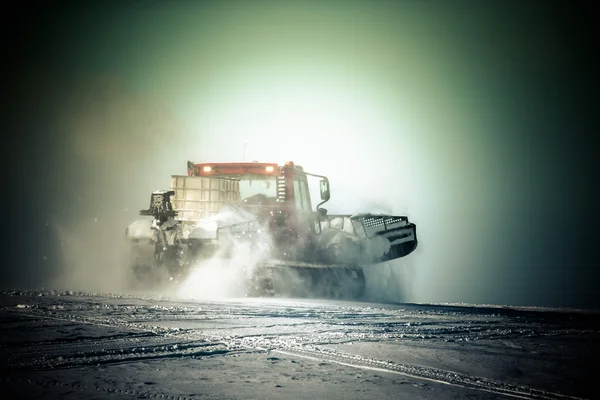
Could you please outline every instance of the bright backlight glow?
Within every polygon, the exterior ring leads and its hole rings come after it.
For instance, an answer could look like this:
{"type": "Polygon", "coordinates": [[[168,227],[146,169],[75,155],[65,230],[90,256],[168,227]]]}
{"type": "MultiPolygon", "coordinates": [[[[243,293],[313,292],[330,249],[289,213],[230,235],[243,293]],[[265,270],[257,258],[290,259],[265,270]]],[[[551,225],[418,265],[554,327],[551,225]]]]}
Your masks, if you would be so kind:
{"type": "MultiPolygon", "coordinates": [[[[221,94],[207,107],[198,109],[194,131],[202,135],[202,146],[191,145],[193,149],[207,149],[206,154],[201,154],[197,151],[185,156],[191,158],[227,162],[238,160],[268,162],[283,162],[293,159],[309,171],[336,171],[335,162],[330,151],[335,148],[335,157],[345,160],[352,154],[355,161],[371,162],[371,153],[382,159],[402,157],[406,159],[407,154],[392,154],[392,147],[387,145],[382,146],[375,140],[367,139],[376,136],[390,137],[412,131],[406,127],[411,121],[397,106],[392,114],[383,100],[379,99],[377,90],[364,78],[356,76],[351,85],[325,70],[313,76],[296,76],[292,73],[273,77],[258,76],[249,82],[233,77],[219,90],[221,94]]],[[[410,144],[406,143],[400,152],[409,153],[410,144]]],[[[275,172],[275,167],[267,166],[265,172],[275,172]]]]}
{"type": "Polygon", "coordinates": [[[204,172],[211,172],[212,169],[211,166],[204,166],[203,169],[204,172]]]}

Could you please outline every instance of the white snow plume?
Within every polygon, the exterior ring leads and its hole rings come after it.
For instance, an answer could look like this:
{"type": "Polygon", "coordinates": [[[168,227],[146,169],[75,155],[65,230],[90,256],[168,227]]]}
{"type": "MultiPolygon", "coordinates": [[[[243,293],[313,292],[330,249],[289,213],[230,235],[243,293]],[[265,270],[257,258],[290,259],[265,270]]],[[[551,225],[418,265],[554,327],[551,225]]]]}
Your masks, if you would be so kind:
{"type": "Polygon", "coordinates": [[[417,264],[410,255],[408,257],[368,266],[364,267],[365,280],[366,284],[365,291],[364,300],[372,302],[397,303],[402,302],[413,301],[414,293],[413,287],[417,264]]]}
{"type": "Polygon", "coordinates": [[[232,237],[229,246],[219,249],[215,255],[209,259],[197,261],[188,277],[179,287],[176,293],[178,297],[198,299],[217,299],[246,297],[251,294],[250,283],[258,264],[267,258],[271,241],[270,236],[260,231],[252,234],[254,238],[247,236],[243,239],[232,237]]]}

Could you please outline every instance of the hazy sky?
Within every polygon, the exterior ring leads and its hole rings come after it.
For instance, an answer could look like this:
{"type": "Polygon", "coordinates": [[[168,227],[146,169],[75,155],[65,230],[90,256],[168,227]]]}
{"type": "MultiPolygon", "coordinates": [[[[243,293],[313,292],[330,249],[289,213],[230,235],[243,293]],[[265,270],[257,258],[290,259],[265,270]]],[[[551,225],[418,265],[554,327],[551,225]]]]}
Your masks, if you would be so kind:
{"type": "Polygon", "coordinates": [[[598,279],[592,249],[598,236],[591,227],[598,219],[592,113],[596,68],[590,10],[548,6],[538,2],[408,1],[142,1],[82,3],[15,11],[2,35],[7,50],[4,135],[9,194],[5,195],[11,229],[8,260],[2,267],[3,286],[41,286],[62,279],[66,268],[80,274],[106,269],[117,262],[112,249],[140,208],[146,208],[150,191],[169,186],[170,174],[185,174],[186,161],[294,161],[313,172],[329,176],[333,188],[329,212],[376,211],[406,215],[417,224],[421,246],[410,257],[377,270],[402,280],[398,301],[487,303],[600,307],[595,295],[598,279]]]}

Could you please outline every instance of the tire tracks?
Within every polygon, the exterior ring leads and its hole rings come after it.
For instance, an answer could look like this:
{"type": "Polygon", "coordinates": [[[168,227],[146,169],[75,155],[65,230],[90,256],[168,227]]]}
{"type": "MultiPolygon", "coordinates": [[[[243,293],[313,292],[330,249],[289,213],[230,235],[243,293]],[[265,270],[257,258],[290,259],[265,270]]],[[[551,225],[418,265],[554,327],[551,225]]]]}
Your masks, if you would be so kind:
{"type": "Polygon", "coordinates": [[[303,347],[290,349],[272,349],[273,352],[310,359],[323,362],[330,362],[349,367],[390,373],[456,386],[479,390],[501,395],[524,399],[571,400],[581,400],[581,398],[536,389],[529,387],[481,377],[472,376],[456,372],[434,368],[407,364],[398,364],[391,361],[386,361],[363,357],[359,355],[339,352],[328,349],[310,348],[303,347]]]}
{"type": "MultiPolygon", "coordinates": [[[[293,342],[274,335],[226,337],[206,334],[196,329],[183,330],[178,328],[167,328],[136,322],[127,321],[128,314],[104,316],[90,316],[67,313],[59,315],[35,307],[15,310],[1,310],[36,319],[51,319],[57,321],[123,329],[126,333],[109,337],[70,339],[61,339],[29,343],[25,345],[0,348],[0,353],[6,368],[31,369],[37,370],[80,367],[90,365],[133,362],[172,357],[185,358],[216,357],[244,353],[276,353],[336,364],[354,368],[403,375],[408,377],[477,390],[514,398],[554,400],[576,400],[581,398],[537,389],[522,385],[435,368],[377,359],[339,351],[310,342],[307,336],[296,336],[293,342]]],[[[78,389],[165,399],[187,398],[147,392],[121,390],[117,392],[94,386],[87,387],[79,385],[78,389]]],[[[22,379],[8,376],[0,381],[22,384],[29,383],[45,386],[52,384],[42,380],[22,379]]],[[[68,383],[55,383],[57,385],[75,385],[68,383]]]]}

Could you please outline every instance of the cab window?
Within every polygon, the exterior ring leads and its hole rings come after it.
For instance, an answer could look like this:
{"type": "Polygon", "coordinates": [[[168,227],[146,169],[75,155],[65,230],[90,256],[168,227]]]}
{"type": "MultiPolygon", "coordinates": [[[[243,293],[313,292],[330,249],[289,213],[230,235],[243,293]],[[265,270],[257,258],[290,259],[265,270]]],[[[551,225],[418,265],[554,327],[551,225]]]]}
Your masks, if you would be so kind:
{"type": "Polygon", "coordinates": [[[295,201],[296,209],[302,210],[306,210],[311,211],[311,206],[309,190],[307,182],[304,181],[294,180],[294,189],[295,201]]]}

